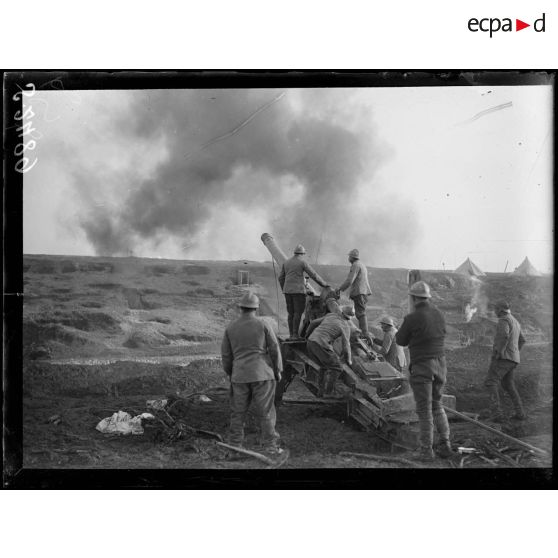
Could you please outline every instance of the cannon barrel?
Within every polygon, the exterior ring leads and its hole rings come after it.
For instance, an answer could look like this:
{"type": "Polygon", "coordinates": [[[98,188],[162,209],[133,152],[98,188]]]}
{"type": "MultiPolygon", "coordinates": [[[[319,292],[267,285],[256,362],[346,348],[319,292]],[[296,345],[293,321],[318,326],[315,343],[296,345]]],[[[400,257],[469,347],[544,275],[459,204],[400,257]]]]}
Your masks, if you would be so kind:
{"type": "Polygon", "coordinates": [[[261,239],[263,243],[271,254],[273,258],[280,267],[288,258],[275,241],[272,235],[268,233],[262,233],[261,239]]]}

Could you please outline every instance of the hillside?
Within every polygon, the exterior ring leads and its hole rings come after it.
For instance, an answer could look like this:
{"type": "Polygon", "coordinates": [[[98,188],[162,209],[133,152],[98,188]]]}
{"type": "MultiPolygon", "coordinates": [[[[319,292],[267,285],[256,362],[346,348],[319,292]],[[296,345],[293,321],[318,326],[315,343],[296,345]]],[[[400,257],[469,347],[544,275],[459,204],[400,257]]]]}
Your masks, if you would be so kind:
{"type": "MultiPolygon", "coordinates": [[[[237,315],[237,302],[248,287],[261,297],[260,313],[281,335],[286,333],[286,309],[271,262],[233,261],[181,261],[156,259],[49,256],[24,256],[23,369],[24,403],[24,454],[28,467],[78,466],[99,467],[118,465],[160,467],[160,447],[141,445],[134,449],[126,441],[130,457],[119,457],[93,428],[112,409],[140,408],[148,398],[162,397],[170,393],[187,393],[227,387],[218,356],[224,327],[237,315]],[[60,461],[50,448],[63,447],[67,453],[78,442],[80,447],[93,445],[102,459],[76,460],[72,455],[60,461]],[[54,427],[47,419],[54,414],[62,415],[66,430],[54,427]],[[240,271],[247,272],[248,285],[238,285],[240,271]]],[[[458,410],[479,411],[489,403],[482,384],[488,365],[495,322],[491,304],[506,297],[523,327],[528,342],[522,353],[522,363],[518,371],[518,386],[534,419],[510,432],[546,447],[551,444],[552,360],[552,278],[490,274],[478,280],[450,272],[422,272],[422,276],[432,287],[434,303],[444,312],[448,326],[448,392],[456,396],[458,410]]],[[[285,407],[279,417],[283,438],[293,454],[291,467],[356,466],[333,457],[340,448],[366,451],[372,442],[370,436],[343,422],[344,411],[333,407],[316,415],[285,407]]],[[[407,269],[368,269],[373,292],[368,305],[369,325],[375,329],[380,316],[390,313],[399,323],[408,311],[407,269]]],[[[349,266],[317,266],[318,273],[334,287],[345,279],[349,266]]],[[[226,401],[215,402],[215,429],[223,432],[228,425],[226,401]]],[[[222,467],[224,463],[189,461],[181,454],[179,461],[171,460],[168,466],[222,467]]],[[[202,425],[213,412],[208,408],[194,407],[189,419],[202,425]]],[[[309,396],[304,387],[293,382],[291,393],[309,396]]],[[[461,436],[463,444],[471,434],[467,431],[461,436]]]]}

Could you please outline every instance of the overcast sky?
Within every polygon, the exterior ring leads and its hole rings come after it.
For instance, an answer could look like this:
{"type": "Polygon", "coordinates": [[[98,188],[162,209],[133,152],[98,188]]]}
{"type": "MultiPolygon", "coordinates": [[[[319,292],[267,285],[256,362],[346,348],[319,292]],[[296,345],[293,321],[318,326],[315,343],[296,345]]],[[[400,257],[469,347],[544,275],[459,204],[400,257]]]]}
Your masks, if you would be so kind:
{"type": "Polygon", "coordinates": [[[259,238],[263,232],[270,232],[287,253],[300,241],[307,247],[311,263],[346,263],[347,250],[358,247],[367,266],[453,269],[469,257],[485,271],[514,270],[526,255],[540,271],[552,271],[553,230],[552,165],[552,92],[550,86],[501,87],[213,90],[165,91],[40,91],[30,100],[34,111],[33,125],[39,136],[34,154],[39,162],[24,177],[24,254],[123,255],[185,259],[270,260],[259,238]]]}

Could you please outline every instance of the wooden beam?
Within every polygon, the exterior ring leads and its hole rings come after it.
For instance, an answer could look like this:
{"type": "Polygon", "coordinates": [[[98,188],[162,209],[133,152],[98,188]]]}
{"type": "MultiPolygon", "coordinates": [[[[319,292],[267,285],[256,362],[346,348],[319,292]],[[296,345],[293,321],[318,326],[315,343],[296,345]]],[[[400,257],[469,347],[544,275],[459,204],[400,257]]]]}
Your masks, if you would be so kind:
{"type": "Polygon", "coordinates": [[[372,454],[359,453],[355,452],[340,452],[339,455],[342,456],[353,457],[383,462],[391,462],[398,463],[417,468],[421,468],[422,464],[403,458],[387,456],[372,454]]]}
{"type": "Polygon", "coordinates": [[[445,406],[444,407],[445,411],[455,415],[470,423],[474,424],[480,428],[490,432],[498,436],[530,450],[537,453],[545,456],[549,456],[549,452],[531,445],[518,439],[513,437],[487,425],[464,414],[445,406]]]}
{"type": "Polygon", "coordinates": [[[275,462],[271,459],[259,453],[225,443],[221,442],[214,442],[219,446],[226,448],[230,450],[250,456],[255,458],[271,466],[275,465],[275,462]]]}

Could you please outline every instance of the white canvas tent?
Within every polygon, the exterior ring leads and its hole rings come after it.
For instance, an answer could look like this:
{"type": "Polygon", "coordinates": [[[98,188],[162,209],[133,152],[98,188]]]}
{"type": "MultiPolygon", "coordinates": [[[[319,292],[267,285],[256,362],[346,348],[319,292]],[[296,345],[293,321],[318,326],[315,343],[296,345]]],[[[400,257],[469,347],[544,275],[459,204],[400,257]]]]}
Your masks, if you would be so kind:
{"type": "Polygon", "coordinates": [[[468,257],[455,271],[455,273],[472,276],[478,277],[479,276],[485,276],[485,273],[473,262],[468,257]]]}
{"type": "Polygon", "coordinates": [[[526,256],[522,263],[514,270],[513,275],[528,276],[541,276],[541,274],[532,264],[526,256]]]}

